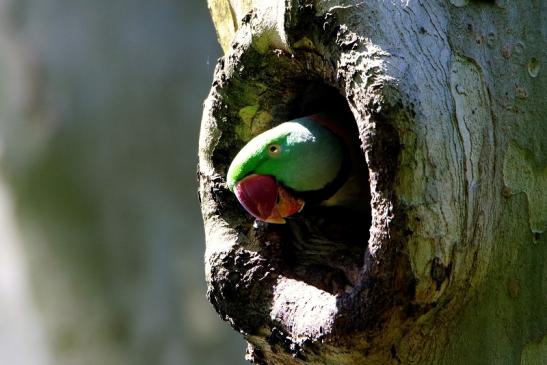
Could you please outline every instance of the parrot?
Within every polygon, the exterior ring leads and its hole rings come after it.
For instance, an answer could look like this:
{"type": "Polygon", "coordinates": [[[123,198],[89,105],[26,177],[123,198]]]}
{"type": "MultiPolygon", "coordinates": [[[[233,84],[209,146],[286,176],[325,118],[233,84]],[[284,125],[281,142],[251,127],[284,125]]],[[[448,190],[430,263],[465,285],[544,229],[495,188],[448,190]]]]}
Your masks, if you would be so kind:
{"type": "Polygon", "coordinates": [[[368,195],[368,171],[361,151],[345,125],[329,115],[319,113],[294,119],[280,124],[254,137],[240,150],[230,164],[227,174],[227,186],[235,195],[245,210],[257,219],[268,223],[279,224],[286,224],[286,218],[299,213],[305,205],[344,206],[358,209],[368,195]]]}

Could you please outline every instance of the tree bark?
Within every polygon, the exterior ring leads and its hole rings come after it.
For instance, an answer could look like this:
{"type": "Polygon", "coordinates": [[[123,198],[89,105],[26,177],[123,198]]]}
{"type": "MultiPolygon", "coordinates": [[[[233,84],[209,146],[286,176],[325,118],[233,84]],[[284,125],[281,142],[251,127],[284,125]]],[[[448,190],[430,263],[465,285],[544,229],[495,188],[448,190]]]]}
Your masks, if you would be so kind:
{"type": "Polygon", "coordinates": [[[546,86],[547,6],[545,2],[468,1],[434,2],[232,1],[211,0],[209,4],[225,54],[217,66],[211,91],[205,103],[200,143],[200,193],[207,240],[206,263],[209,299],[223,318],[244,335],[249,344],[247,358],[258,364],[539,364],[547,358],[547,237],[547,161],[546,86]],[[371,220],[328,209],[306,210],[286,226],[259,224],[246,215],[225,185],[226,168],[239,149],[253,136],[285,120],[324,109],[350,113],[350,122],[355,124],[369,173],[370,197],[371,220]]]}

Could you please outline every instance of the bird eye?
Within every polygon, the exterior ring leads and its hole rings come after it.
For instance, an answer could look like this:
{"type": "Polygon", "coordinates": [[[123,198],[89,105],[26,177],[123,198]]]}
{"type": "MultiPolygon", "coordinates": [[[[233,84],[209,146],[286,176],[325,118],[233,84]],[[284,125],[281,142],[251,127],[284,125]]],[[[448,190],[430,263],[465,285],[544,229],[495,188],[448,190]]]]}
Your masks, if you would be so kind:
{"type": "Polygon", "coordinates": [[[268,146],[268,154],[272,157],[278,157],[281,152],[281,146],[278,144],[272,144],[268,146]]]}

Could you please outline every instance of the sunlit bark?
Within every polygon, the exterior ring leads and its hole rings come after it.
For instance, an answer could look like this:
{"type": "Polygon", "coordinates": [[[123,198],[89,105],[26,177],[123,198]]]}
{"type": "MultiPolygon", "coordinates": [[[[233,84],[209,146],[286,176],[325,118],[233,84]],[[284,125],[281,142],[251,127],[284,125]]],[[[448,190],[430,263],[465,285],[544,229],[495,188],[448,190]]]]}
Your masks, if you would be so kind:
{"type": "Polygon", "coordinates": [[[544,2],[468,1],[423,2],[312,1],[244,2],[212,0],[210,6],[226,56],[217,64],[212,90],[205,104],[200,149],[200,190],[207,237],[206,267],[210,300],[220,314],[244,335],[249,344],[248,357],[257,363],[278,364],[326,363],[331,364],[457,364],[501,364],[538,363],[547,356],[546,244],[547,208],[547,109],[545,59],[546,39],[544,2]],[[330,214],[328,210],[305,212],[288,226],[254,225],[225,186],[225,174],[231,158],[250,137],[297,114],[316,112],[340,97],[351,111],[357,127],[370,177],[371,201],[372,222],[346,219],[343,214],[330,214]],[[233,8],[221,22],[223,6],[233,8]],[[336,229],[342,227],[346,235],[333,237],[336,229]],[[357,277],[349,266],[359,264],[357,277]]]}

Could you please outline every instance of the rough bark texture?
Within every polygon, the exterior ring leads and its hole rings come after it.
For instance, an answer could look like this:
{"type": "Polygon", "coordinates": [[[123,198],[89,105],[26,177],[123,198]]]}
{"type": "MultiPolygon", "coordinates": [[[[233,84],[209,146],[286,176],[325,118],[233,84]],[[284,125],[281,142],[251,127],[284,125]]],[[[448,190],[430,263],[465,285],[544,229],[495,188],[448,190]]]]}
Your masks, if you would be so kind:
{"type": "Polygon", "coordinates": [[[210,299],[218,312],[248,339],[248,358],[258,364],[456,364],[540,364],[547,356],[547,268],[546,264],[547,191],[546,58],[546,2],[467,1],[437,2],[286,1],[266,2],[209,1],[226,54],[216,67],[212,90],[205,104],[200,144],[200,191],[207,238],[206,267],[210,299]],[[343,113],[350,109],[369,171],[370,191],[371,223],[364,217],[350,217],[342,210],[319,209],[306,211],[285,227],[253,223],[225,186],[225,173],[232,158],[251,136],[293,117],[326,108],[343,113]],[[218,18],[232,18],[229,29],[218,18]],[[222,16],[222,8],[232,8],[230,15],[222,16]],[[235,17],[243,10],[250,10],[240,19],[235,17]]]}

